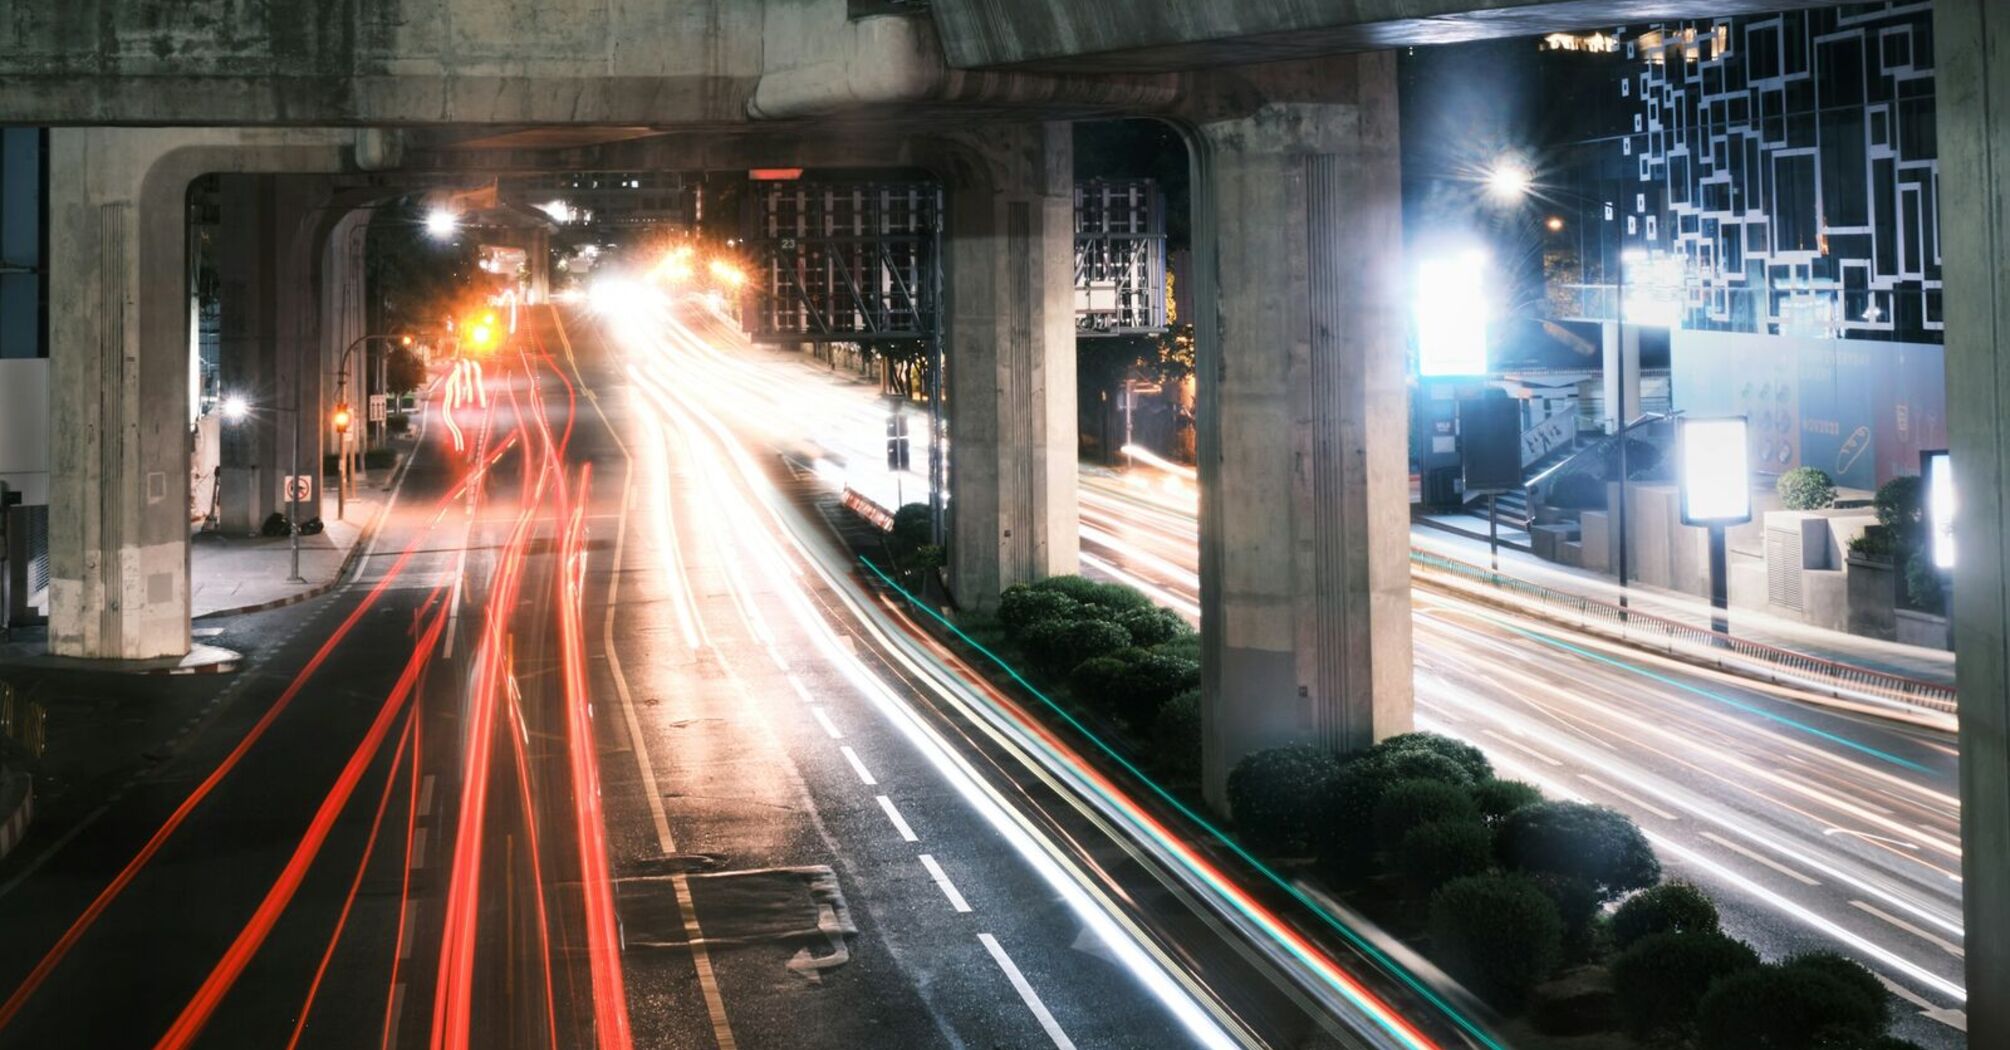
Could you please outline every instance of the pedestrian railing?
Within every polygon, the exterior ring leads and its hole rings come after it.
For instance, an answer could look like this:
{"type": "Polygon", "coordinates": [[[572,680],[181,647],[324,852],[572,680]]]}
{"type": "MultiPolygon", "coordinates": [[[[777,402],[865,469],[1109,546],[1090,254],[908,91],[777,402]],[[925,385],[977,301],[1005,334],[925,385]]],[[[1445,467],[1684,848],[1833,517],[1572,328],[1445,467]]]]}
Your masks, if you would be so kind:
{"type": "Polygon", "coordinates": [[[1897,708],[1906,712],[1950,716],[1957,711],[1954,685],[1927,681],[1814,656],[1538,584],[1413,547],[1410,560],[1430,578],[1468,592],[1495,594],[1519,606],[1536,605],[1546,614],[1585,631],[1740,674],[1872,706],[1897,708]]]}

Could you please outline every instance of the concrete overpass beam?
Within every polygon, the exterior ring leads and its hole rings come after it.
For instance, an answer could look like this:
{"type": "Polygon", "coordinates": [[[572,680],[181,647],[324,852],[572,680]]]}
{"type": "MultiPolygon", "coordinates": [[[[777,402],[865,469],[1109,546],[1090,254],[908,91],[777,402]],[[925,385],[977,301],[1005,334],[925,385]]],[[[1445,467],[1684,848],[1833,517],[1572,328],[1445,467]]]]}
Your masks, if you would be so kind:
{"type": "Polygon", "coordinates": [[[950,447],[952,584],[964,608],[988,609],[1007,585],[1078,570],[1073,262],[1072,140],[1069,124],[1053,123],[993,129],[955,142],[943,164],[948,196],[945,238],[945,314],[950,447]]]}
{"type": "Polygon", "coordinates": [[[184,655],[189,647],[190,377],[186,274],[186,196],[189,180],[203,173],[254,170],[340,171],[349,166],[351,136],[343,132],[204,129],[58,128],[50,133],[50,168],[72,174],[50,186],[51,488],[51,651],[63,656],[141,659],[184,655]]]}
{"type": "Polygon", "coordinates": [[[1399,305],[1402,238],[1394,55],[1377,53],[1260,67],[1199,83],[1189,127],[1193,162],[1203,654],[1204,787],[1217,806],[1233,764],[1250,751],[1290,743],[1314,743],[1345,752],[1410,728],[1412,713],[1403,321],[1399,305]]]}
{"type": "Polygon", "coordinates": [[[1942,235],[1948,423],[1951,459],[1960,500],[1956,527],[1960,574],[1951,592],[1957,659],[1963,885],[1966,939],[1967,1037],[1971,1047],[2010,1045],[2010,943],[1993,932],[2010,929],[2010,572],[2010,344],[2010,209],[2006,209],[2002,183],[2010,169],[2010,63],[2010,11],[1996,0],[1937,0],[1934,10],[1938,136],[1940,150],[1942,235]]]}

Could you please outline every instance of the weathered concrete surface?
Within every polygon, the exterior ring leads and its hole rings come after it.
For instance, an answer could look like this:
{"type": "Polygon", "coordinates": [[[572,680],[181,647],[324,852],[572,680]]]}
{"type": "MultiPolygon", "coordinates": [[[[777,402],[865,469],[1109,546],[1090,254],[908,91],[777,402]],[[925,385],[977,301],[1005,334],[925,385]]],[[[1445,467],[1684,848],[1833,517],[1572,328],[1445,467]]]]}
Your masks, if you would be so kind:
{"type": "Polygon", "coordinates": [[[988,609],[1007,585],[1077,571],[1079,552],[1076,480],[1077,435],[1073,268],[1072,139],[1067,124],[1002,127],[947,143],[939,160],[947,194],[944,291],[951,467],[951,576],[960,606],[988,609]]]}
{"type": "Polygon", "coordinates": [[[1220,807],[1228,769],[1250,751],[1290,743],[1315,743],[1346,752],[1410,728],[1412,710],[1403,319],[1393,253],[1402,243],[1394,55],[1381,53],[1257,68],[1221,78],[1196,98],[1235,104],[1221,113],[1197,104],[1188,127],[1193,158],[1205,790],[1220,807]]]}
{"type": "Polygon", "coordinates": [[[2010,209],[2004,205],[2005,180],[2010,174],[2010,11],[1998,0],[1938,0],[1933,11],[1943,214],[1962,218],[1943,225],[1946,326],[1946,381],[1951,459],[1960,499],[1956,529],[1960,566],[1953,592],[1958,686],[1963,885],[1969,1046],[2010,1046],[2010,938],[2010,845],[2010,575],[2010,353],[2004,337],[2010,330],[2010,209]]]}
{"type": "Polygon", "coordinates": [[[1013,66],[1049,71],[1152,72],[1280,61],[1322,54],[1528,35],[1656,21],[1826,6],[1821,0],[1164,0],[1154,3],[1086,3],[1079,0],[932,0],[931,8],[949,64],[958,68],[1013,66]]]}
{"type": "Polygon", "coordinates": [[[188,349],[185,277],[186,195],[189,180],[203,173],[269,170],[340,171],[349,163],[352,135],[345,131],[270,131],[115,129],[54,130],[50,144],[51,169],[73,174],[50,185],[50,313],[52,412],[51,548],[51,650],[65,656],[136,659],[179,655],[188,651],[188,349]]]}

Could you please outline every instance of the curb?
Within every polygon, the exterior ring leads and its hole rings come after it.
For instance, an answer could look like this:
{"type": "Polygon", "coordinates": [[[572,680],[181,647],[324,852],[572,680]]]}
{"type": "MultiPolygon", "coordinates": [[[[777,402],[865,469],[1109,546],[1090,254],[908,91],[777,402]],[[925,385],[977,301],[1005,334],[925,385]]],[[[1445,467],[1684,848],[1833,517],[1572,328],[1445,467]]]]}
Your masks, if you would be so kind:
{"type": "MultiPolygon", "coordinates": [[[[285,597],[238,607],[210,611],[191,617],[191,620],[204,620],[221,617],[251,614],[293,605],[325,595],[343,583],[380,525],[389,507],[388,501],[379,507],[366,527],[360,531],[344,559],[331,579],[302,591],[285,597]]],[[[397,481],[402,483],[403,469],[410,456],[400,464],[397,481]]],[[[179,670],[165,673],[204,673],[196,670],[179,670]]]]}
{"type": "Polygon", "coordinates": [[[11,777],[0,777],[0,791],[4,791],[4,786],[12,779],[18,778],[23,785],[22,799],[11,813],[0,819],[0,859],[4,859],[25,836],[33,817],[33,778],[25,773],[19,773],[11,777]]]}

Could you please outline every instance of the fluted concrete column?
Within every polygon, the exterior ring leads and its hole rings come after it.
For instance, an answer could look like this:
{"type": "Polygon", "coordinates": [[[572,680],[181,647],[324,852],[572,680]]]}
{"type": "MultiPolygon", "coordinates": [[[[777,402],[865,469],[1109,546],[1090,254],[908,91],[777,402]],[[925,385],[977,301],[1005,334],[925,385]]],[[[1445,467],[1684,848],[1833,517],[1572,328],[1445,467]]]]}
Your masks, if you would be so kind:
{"type": "Polygon", "coordinates": [[[51,651],[67,656],[138,659],[181,655],[189,649],[188,557],[190,456],[188,299],[186,288],[186,194],[189,180],[205,172],[255,170],[339,170],[347,164],[350,135],[340,131],[124,128],[58,128],[50,132],[50,165],[68,175],[50,186],[51,482],[51,651]]]}
{"type": "Polygon", "coordinates": [[[944,280],[950,461],[951,571],[955,597],[963,608],[988,609],[1007,585],[1077,571],[1079,550],[1076,478],[1075,334],[1073,316],[1072,140],[1069,124],[1058,123],[988,129],[984,135],[955,139],[942,158],[947,197],[944,280]]]}
{"type": "Polygon", "coordinates": [[[1957,659],[1963,883],[1968,1046],[2010,1046],[2010,942],[1997,934],[2010,928],[2010,574],[2010,364],[2010,214],[2003,197],[2010,164],[2010,12],[1998,0],[1935,0],[1936,109],[1939,129],[1946,370],[1950,456],[1959,497],[1956,533],[1959,567],[1951,592],[1957,659]]]}
{"type": "Polygon", "coordinates": [[[1218,806],[1228,770],[1249,751],[1289,743],[1315,743],[1346,752],[1410,728],[1412,701],[1407,538],[1405,332],[1399,305],[1402,237],[1394,57],[1384,52],[1251,68],[1202,80],[1189,127],[1193,161],[1203,666],[1204,786],[1218,806]]]}

